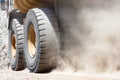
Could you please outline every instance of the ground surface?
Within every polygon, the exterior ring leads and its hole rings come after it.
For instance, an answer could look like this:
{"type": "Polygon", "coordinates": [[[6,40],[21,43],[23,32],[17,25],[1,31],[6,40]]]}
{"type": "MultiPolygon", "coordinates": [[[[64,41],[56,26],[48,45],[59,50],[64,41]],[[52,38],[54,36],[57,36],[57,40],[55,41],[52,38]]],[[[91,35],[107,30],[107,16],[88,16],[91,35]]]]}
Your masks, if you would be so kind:
{"type": "Polygon", "coordinates": [[[9,62],[8,53],[8,35],[7,22],[8,21],[6,12],[5,11],[1,11],[0,9],[0,69],[4,70],[2,69],[8,69],[9,62]]]}
{"type": "Polygon", "coordinates": [[[54,72],[46,74],[38,74],[30,73],[30,72],[25,70],[25,71],[16,72],[9,70],[1,70],[0,73],[0,80],[120,80],[119,74],[116,73],[116,75],[114,74],[116,76],[112,76],[114,75],[112,74],[108,76],[108,74],[104,75],[98,75],[94,74],[96,75],[89,74],[83,75],[85,74],[77,73],[74,74],[72,73],[67,72],[69,73],[63,72],[54,72]]]}

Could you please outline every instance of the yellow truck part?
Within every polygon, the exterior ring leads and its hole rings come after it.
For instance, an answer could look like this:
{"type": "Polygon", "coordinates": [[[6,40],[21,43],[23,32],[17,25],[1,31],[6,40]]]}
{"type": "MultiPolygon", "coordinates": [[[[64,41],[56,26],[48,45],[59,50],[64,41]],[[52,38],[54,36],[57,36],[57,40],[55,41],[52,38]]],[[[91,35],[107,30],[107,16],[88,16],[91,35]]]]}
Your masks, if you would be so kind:
{"type": "Polygon", "coordinates": [[[26,13],[29,9],[38,7],[42,7],[49,6],[47,5],[53,2],[50,0],[15,0],[14,3],[16,4],[14,4],[16,7],[17,8],[20,10],[22,10],[20,11],[26,13]]]}

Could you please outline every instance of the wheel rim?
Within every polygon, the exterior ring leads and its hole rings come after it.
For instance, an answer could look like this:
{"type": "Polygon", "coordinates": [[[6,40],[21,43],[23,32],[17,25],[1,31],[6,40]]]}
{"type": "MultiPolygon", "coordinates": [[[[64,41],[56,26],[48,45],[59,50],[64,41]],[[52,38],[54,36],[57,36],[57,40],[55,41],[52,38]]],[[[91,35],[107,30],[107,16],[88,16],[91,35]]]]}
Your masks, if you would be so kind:
{"type": "Polygon", "coordinates": [[[12,57],[15,57],[16,55],[16,38],[14,34],[12,34],[12,46],[11,44],[12,52],[12,57]]]}
{"type": "Polygon", "coordinates": [[[32,58],[33,57],[35,56],[36,44],[36,38],[35,31],[33,25],[30,25],[28,33],[28,44],[29,54],[32,58]]]}

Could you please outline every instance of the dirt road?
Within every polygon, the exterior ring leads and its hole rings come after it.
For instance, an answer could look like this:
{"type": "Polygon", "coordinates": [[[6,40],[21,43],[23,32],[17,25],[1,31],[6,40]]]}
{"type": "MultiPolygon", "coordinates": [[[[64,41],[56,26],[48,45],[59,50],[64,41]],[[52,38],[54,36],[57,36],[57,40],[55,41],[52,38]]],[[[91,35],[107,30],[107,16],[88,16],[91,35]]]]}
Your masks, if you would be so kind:
{"type": "Polygon", "coordinates": [[[110,76],[102,75],[91,75],[89,74],[87,75],[75,73],[75,74],[71,73],[67,72],[69,73],[66,73],[62,72],[64,73],[60,72],[54,72],[46,74],[39,74],[31,73],[28,71],[24,71],[16,72],[8,70],[4,71],[5,70],[1,70],[0,73],[0,80],[120,80],[119,75],[119,73],[117,76],[109,75],[110,76]]]}

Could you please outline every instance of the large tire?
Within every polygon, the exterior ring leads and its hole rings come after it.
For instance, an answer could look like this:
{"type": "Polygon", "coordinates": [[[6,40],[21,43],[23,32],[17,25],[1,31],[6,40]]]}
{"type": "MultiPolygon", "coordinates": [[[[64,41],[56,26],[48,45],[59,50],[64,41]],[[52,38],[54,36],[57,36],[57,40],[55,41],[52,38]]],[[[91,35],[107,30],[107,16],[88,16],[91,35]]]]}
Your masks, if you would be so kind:
{"type": "Polygon", "coordinates": [[[55,67],[56,67],[57,56],[60,51],[59,40],[59,34],[57,21],[54,14],[51,10],[43,8],[44,9],[35,8],[33,9],[31,9],[28,13],[26,17],[25,23],[24,26],[24,38],[25,36],[24,41],[25,43],[24,44],[25,58],[27,66],[31,72],[37,72],[35,73],[41,72],[45,72],[50,70],[55,67]]]}
{"type": "Polygon", "coordinates": [[[21,26],[21,25],[18,21],[17,19],[14,19],[12,20],[10,25],[11,29],[9,29],[9,39],[8,37],[9,41],[8,39],[9,42],[8,51],[10,58],[10,62],[12,70],[17,71],[23,70],[25,67],[24,55],[23,52],[24,54],[23,47],[23,26],[21,26]]]}

